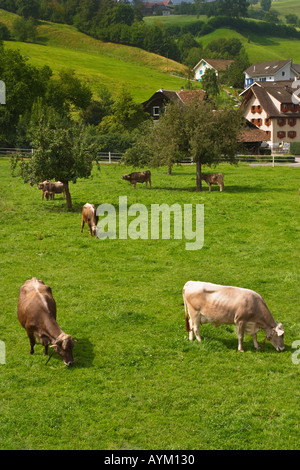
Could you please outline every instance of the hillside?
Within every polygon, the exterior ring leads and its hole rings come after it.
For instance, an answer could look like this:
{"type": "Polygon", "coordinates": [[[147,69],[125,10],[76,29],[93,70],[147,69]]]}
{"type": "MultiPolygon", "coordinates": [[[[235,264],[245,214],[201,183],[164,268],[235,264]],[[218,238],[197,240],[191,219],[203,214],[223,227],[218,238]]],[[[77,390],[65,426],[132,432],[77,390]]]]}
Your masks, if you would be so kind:
{"type": "MultiPolygon", "coordinates": [[[[247,52],[251,62],[261,62],[270,60],[285,59],[292,58],[294,63],[300,63],[300,44],[299,40],[287,38],[281,38],[266,35],[262,36],[248,32],[244,34],[228,28],[220,28],[204,36],[196,37],[196,40],[201,43],[204,47],[213,40],[221,38],[238,38],[243,44],[247,52]]],[[[183,26],[200,20],[204,21],[208,20],[206,16],[197,17],[192,15],[172,15],[163,17],[147,17],[143,20],[149,24],[157,22],[167,26],[183,26]]],[[[273,7],[277,9],[277,6],[282,7],[281,14],[297,13],[300,19],[300,4],[298,0],[282,0],[277,2],[273,1],[273,7]],[[287,10],[284,9],[284,5],[287,5],[287,10]]]]}
{"type": "Polygon", "coordinates": [[[196,38],[204,47],[213,40],[221,38],[238,38],[243,44],[251,62],[262,62],[272,60],[288,59],[292,58],[294,63],[300,63],[300,44],[299,40],[274,37],[251,35],[245,36],[233,30],[225,28],[220,28],[207,35],[197,38],[196,38]]]}
{"type": "MultiPolygon", "coordinates": [[[[79,77],[89,83],[92,90],[96,95],[101,85],[107,85],[115,96],[124,85],[129,88],[135,100],[142,101],[146,99],[155,91],[160,88],[171,89],[179,89],[187,80],[175,77],[170,74],[183,75],[187,72],[186,67],[174,61],[134,47],[102,42],[77,31],[75,27],[68,25],[45,22],[41,21],[38,27],[38,44],[5,41],[5,46],[12,49],[19,49],[22,54],[26,55],[31,63],[36,66],[49,65],[55,73],[65,67],[74,69],[79,77]]],[[[10,28],[17,15],[0,9],[0,21],[4,23],[10,28]]]]}

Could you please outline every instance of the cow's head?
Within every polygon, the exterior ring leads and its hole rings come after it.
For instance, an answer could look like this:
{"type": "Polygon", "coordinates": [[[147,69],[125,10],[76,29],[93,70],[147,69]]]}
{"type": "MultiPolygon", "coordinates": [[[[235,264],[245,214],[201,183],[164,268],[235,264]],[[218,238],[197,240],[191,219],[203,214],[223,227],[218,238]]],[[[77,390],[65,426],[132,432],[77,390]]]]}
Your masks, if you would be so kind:
{"type": "Polygon", "coordinates": [[[278,352],[284,351],[285,348],[283,338],[284,340],[284,330],[282,329],[282,325],[283,324],[279,323],[271,331],[270,335],[268,335],[268,339],[278,352]]]}
{"type": "Polygon", "coordinates": [[[61,356],[65,364],[65,365],[69,366],[73,364],[74,362],[72,350],[73,350],[74,344],[76,341],[71,336],[71,335],[64,334],[64,335],[61,334],[53,343],[50,347],[54,348],[57,353],[61,356]]]}
{"type": "Polygon", "coordinates": [[[122,176],[122,180],[130,180],[130,175],[126,174],[122,176]]]}

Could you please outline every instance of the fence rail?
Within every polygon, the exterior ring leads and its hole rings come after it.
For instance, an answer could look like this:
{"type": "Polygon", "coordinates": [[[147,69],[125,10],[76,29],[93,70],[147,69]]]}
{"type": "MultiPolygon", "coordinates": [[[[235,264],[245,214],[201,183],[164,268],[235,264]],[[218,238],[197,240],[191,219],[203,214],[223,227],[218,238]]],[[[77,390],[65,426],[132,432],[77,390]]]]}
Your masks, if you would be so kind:
{"type": "MultiPolygon", "coordinates": [[[[269,162],[275,165],[275,163],[295,163],[295,156],[287,156],[272,154],[274,155],[238,155],[235,157],[236,161],[247,162],[269,162]]],[[[8,156],[19,153],[24,157],[29,157],[33,154],[34,150],[32,149],[2,148],[0,148],[0,156],[8,156]]],[[[98,152],[98,158],[99,162],[106,162],[111,163],[120,162],[122,155],[121,153],[107,152],[98,152]]],[[[186,164],[194,164],[193,159],[187,157],[179,163],[186,164]]],[[[221,160],[225,162],[227,160],[221,160]]]]}

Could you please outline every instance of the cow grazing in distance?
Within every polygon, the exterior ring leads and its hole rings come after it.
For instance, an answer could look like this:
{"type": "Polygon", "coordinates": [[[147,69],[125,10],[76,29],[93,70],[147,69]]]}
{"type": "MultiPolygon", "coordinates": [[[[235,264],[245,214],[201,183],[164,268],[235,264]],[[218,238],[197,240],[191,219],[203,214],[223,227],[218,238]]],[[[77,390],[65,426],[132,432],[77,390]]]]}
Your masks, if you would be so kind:
{"type": "Polygon", "coordinates": [[[94,204],[87,203],[83,206],[82,211],[82,215],[81,232],[82,234],[83,230],[84,224],[87,223],[89,228],[89,232],[91,236],[91,237],[96,236],[97,236],[97,229],[98,217],[96,214],[96,208],[94,204]]]}
{"type": "Polygon", "coordinates": [[[73,348],[75,340],[69,335],[63,332],[56,321],[56,303],[52,295],[51,288],[35,277],[26,281],[19,291],[18,310],[18,319],[20,323],[26,330],[30,343],[30,354],[34,354],[34,347],[36,343],[36,337],[45,348],[45,354],[48,354],[48,347],[54,348],[57,353],[61,356],[65,364],[69,366],[74,363],[73,354],[73,348]]]}
{"type": "Polygon", "coordinates": [[[38,189],[42,190],[42,199],[46,196],[47,201],[48,200],[50,196],[50,199],[54,199],[54,195],[62,193],[64,198],[65,196],[64,186],[63,183],[59,181],[57,182],[52,182],[48,180],[46,180],[38,184],[38,189]],[[48,199],[47,199],[47,195],[48,197],[48,199]]]}
{"type": "Polygon", "coordinates": [[[203,180],[207,183],[209,187],[209,191],[211,191],[211,186],[212,184],[219,185],[220,189],[220,191],[223,191],[224,189],[224,175],[221,173],[217,173],[213,174],[202,174],[201,179],[202,180],[203,180]]]}
{"type": "Polygon", "coordinates": [[[145,187],[147,188],[148,181],[151,189],[151,171],[147,170],[145,171],[139,172],[135,172],[128,174],[126,174],[122,176],[122,180],[126,180],[130,182],[133,186],[135,190],[136,187],[136,183],[144,183],[145,181],[145,187]]]}
{"type": "Polygon", "coordinates": [[[223,324],[235,324],[237,328],[238,344],[238,350],[243,352],[243,341],[244,333],[248,334],[252,336],[255,348],[259,349],[257,338],[257,332],[261,329],[265,331],[266,337],[279,353],[284,350],[284,344],[283,339],[284,333],[281,323],[277,324],[267,307],[262,297],[257,293],[251,290],[237,287],[219,285],[205,282],[193,281],[188,281],[183,288],[183,295],[185,310],[186,329],[189,333],[189,339],[193,340],[195,334],[197,340],[201,341],[199,326],[205,323],[211,323],[216,327],[223,324]]]}

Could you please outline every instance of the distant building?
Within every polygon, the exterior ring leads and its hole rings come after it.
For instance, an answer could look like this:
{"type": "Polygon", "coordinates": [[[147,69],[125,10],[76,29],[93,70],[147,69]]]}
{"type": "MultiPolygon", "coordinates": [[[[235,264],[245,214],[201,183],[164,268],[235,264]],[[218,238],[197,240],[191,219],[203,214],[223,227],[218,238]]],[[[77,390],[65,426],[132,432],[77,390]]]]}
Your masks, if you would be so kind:
{"type": "Polygon", "coordinates": [[[202,90],[186,90],[174,91],[161,89],[156,92],[146,101],[142,103],[145,112],[149,113],[153,118],[154,120],[158,120],[160,116],[165,110],[167,103],[172,102],[179,102],[183,105],[187,105],[192,102],[203,101],[206,97],[206,92],[202,90]]]}
{"type": "Polygon", "coordinates": [[[233,61],[234,60],[216,59],[206,59],[202,58],[196,65],[193,69],[194,74],[194,78],[199,81],[201,81],[204,74],[207,69],[211,69],[215,70],[216,75],[218,76],[220,72],[226,71],[233,61]]]}
{"type": "Polygon", "coordinates": [[[300,76],[300,65],[292,64],[292,59],[286,60],[272,61],[260,63],[256,63],[247,68],[244,72],[245,78],[244,88],[246,88],[250,85],[256,81],[259,82],[273,81],[292,80],[300,76]]]}
{"type": "Polygon", "coordinates": [[[153,2],[143,2],[145,16],[158,15],[156,14],[160,13],[164,16],[170,15],[173,11],[173,5],[172,0],[161,0],[163,1],[153,2]]]}
{"type": "Polygon", "coordinates": [[[300,94],[300,83],[294,79],[287,81],[267,81],[255,82],[242,92],[243,100],[241,108],[246,119],[267,133],[268,137],[267,142],[272,149],[278,148],[284,144],[296,141],[300,142],[300,99],[297,98],[300,94]]]}

